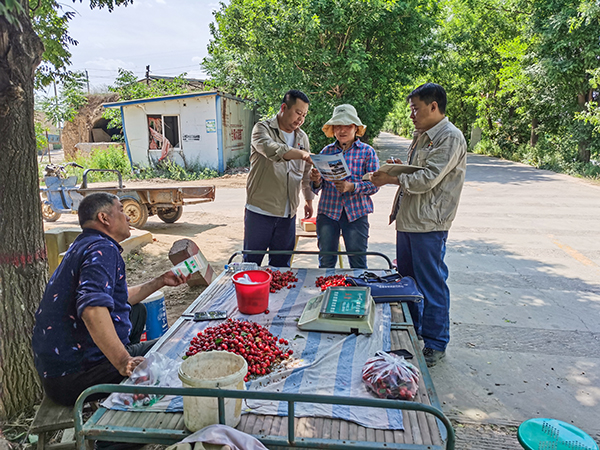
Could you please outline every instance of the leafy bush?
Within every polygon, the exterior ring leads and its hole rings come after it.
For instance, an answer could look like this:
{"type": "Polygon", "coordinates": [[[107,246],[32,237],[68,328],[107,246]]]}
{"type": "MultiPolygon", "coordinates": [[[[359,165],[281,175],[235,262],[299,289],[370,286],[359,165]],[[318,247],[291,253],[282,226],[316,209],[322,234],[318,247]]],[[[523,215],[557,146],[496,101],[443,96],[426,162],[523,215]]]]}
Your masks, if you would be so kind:
{"type": "Polygon", "coordinates": [[[40,122],[35,122],[36,145],[36,147],[39,153],[43,152],[43,151],[47,150],[48,146],[48,141],[46,137],[46,133],[48,130],[48,128],[43,126],[40,122]]]}
{"type": "Polygon", "coordinates": [[[171,161],[164,161],[158,163],[155,167],[141,168],[135,169],[133,178],[138,179],[164,178],[179,181],[189,181],[200,180],[218,177],[219,175],[217,171],[209,168],[207,168],[198,163],[186,164],[185,168],[171,161]]]}
{"type": "MultiPolygon", "coordinates": [[[[89,154],[78,153],[74,162],[84,167],[83,169],[69,167],[68,171],[69,175],[77,175],[79,181],[82,182],[83,173],[84,169],[89,169],[119,170],[124,178],[131,178],[131,166],[128,158],[122,147],[110,145],[108,149],[96,149],[89,154]]],[[[115,174],[107,172],[103,173],[93,173],[88,176],[88,182],[115,181],[119,178],[115,174]]]]}

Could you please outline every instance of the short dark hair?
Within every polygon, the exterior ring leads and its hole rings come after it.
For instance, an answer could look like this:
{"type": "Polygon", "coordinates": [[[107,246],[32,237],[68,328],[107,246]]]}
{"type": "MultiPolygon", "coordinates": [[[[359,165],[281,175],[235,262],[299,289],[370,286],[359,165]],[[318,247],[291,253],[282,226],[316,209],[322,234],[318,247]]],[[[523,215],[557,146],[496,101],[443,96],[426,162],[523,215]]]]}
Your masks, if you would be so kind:
{"type": "Polygon", "coordinates": [[[78,206],[78,213],[79,223],[82,228],[86,222],[96,220],[99,212],[107,212],[113,205],[114,199],[119,200],[118,196],[108,193],[101,192],[99,193],[94,193],[85,197],[78,206]]]}
{"type": "Polygon", "coordinates": [[[445,114],[447,102],[447,98],[446,93],[443,87],[437,84],[433,83],[426,83],[414,89],[407,97],[406,100],[409,101],[412,97],[417,97],[427,105],[431,104],[433,101],[437,102],[439,110],[443,114],[445,114]]]}
{"type": "Polygon", "coordinates": [[[286,104],[289,109],[296,103],[297,99],[299,99],[309,105],[310,101],[306,94],[301,91],[297,90],[289,90],[284,96],[282,102],[286,104]]]}

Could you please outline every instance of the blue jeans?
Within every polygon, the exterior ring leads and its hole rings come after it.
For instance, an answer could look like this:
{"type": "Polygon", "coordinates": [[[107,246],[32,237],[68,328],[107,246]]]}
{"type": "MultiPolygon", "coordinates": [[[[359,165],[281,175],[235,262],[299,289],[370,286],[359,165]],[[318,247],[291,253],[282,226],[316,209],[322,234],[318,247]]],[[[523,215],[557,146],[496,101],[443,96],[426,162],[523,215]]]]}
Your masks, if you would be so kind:
{"type": "MultiPolygon", "coordinates": [[[[244,250],[293,250],[295,243],[295,216],[290,218],[272,217],[250,211],[245,209],[244,250]]],[[[290,267],[291,254],[286,255],[269,255],[269,265],[276,267],[290,267]]],[[[249,262],[255,262],[261,267],[264,255],[244,255],[244,261],[249,262]]]]}
{"type": "MultiPolygon", "coordinates": [[[[340,231],[342,234],[347,252],[367,252],[368,240],[369,224],[367,215],[361,217],[350,223],[344,209],[338,221],[334,220],[323,214],[318,214],[316,222],[319,251],[337,252],[339,248],[340,231]]],[[[336,255],[319,255],[319,267],[324,268],[334,268],[336,264],[336,255]]],[[[357,255],[348,257],[352,268],[367,268],[366,255],[357,255]]]]}
{"type": "Polygon", "coordinates": [[[408,303],[409,308],[416,332],[423,337],[425,347],[444,352],[449,341],[449,319],[450,293],[446,281],[448,277],[448,268],[444,262],[444,258],[446,250],[447,230],[437,232],[419,233],[397,232],[397,263],[398,271],[402,276],[413,276],[424,296],[424,301],[417,303],[408,303]]]}

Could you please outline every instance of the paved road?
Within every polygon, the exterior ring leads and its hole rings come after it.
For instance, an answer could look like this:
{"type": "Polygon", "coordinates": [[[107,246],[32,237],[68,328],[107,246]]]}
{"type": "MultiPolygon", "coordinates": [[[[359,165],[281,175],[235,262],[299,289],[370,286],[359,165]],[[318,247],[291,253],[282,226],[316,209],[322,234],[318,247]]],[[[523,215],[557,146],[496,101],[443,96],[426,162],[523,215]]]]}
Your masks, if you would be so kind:
{"type": "MultiPolygon", "coordinates": [[[[460,418],[492,423],[519,422],[531,417],[552,417],[571,422],[593,433],[600,431],[600,244],[598,234],[600,219],[600,187],[578,179],[498,159],[469,154],[466,182],[457,218],[450,232],[447,259],[452,297],[451,316],[451,342],[445,363],[432,369],[431,374],[446,413],[460,418]]],[[[407,142],[384,133],[378,143],[388,151],[394,146],[401,152],[407,142]]],[[[377,197],[378,209],[383,198],[377,197]]]]}

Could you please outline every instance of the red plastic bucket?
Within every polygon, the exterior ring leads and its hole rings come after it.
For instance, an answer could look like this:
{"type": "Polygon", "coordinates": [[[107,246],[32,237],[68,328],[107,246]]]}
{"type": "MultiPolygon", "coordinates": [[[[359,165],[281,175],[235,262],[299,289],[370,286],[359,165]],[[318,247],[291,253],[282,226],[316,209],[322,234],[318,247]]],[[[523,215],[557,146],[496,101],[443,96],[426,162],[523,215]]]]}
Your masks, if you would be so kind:
{"type": "Polygon", "coordinates": [[[249,270],[240,272],[233,275],[232,279],[235,286],[239,311],[244,314],[257,314],[264,313],[268,308],[271,276],[268,272],[260,270],[249,270]],[[243,278],[246,273],[251,281],[258,283],[256,284],[247,284],[238,282],[238,278],[243,278]]]}

